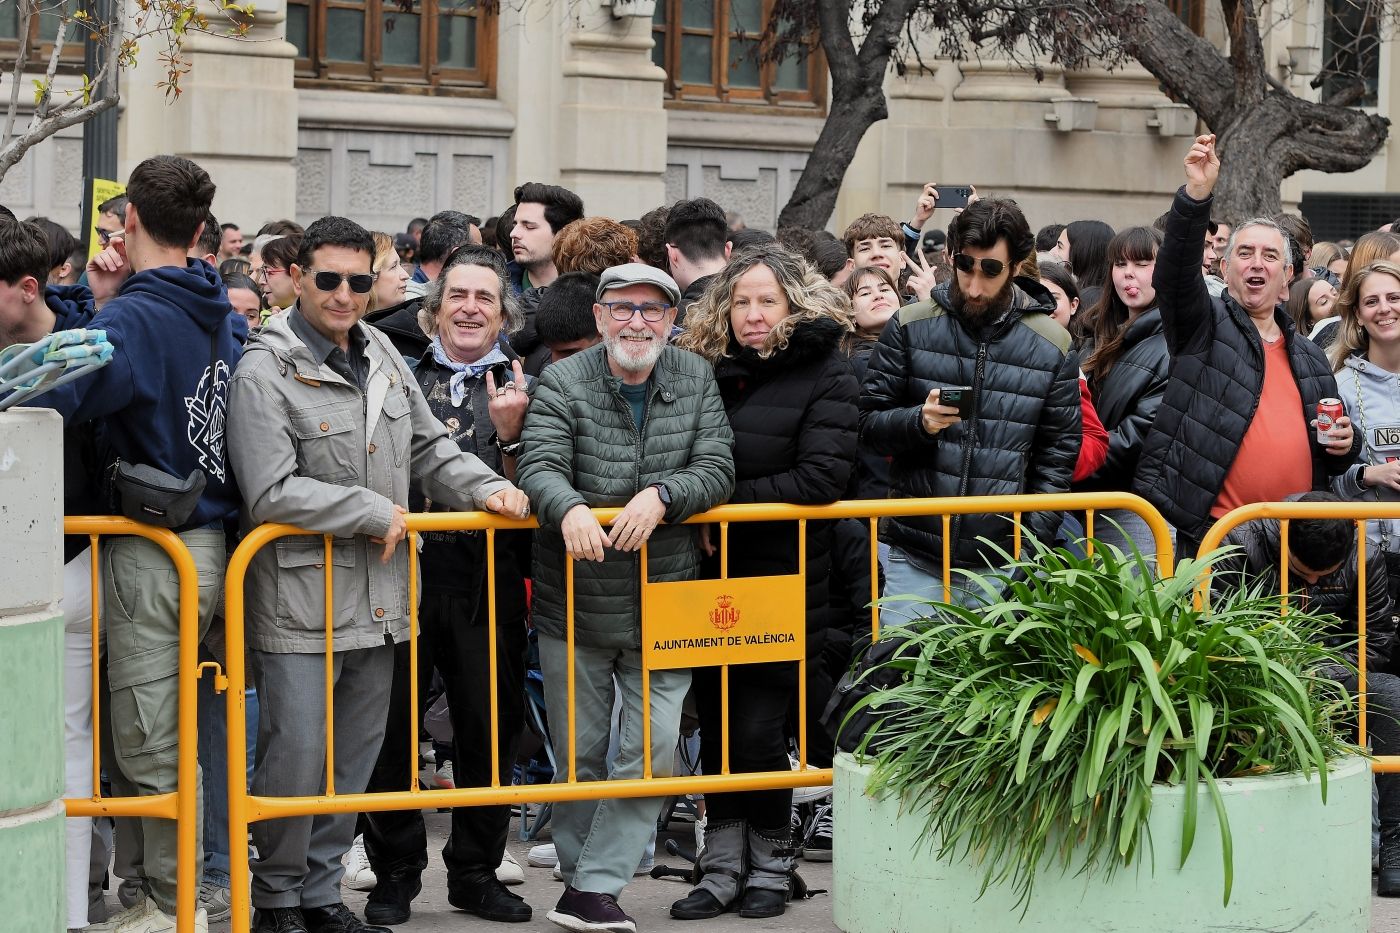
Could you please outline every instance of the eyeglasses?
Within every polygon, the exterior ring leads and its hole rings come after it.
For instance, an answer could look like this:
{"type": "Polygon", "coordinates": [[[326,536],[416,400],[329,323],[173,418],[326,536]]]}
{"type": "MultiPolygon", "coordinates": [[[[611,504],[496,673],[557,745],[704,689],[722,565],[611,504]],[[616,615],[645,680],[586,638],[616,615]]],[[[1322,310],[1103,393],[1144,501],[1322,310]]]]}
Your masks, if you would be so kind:
{"type": "Polygon", "coordinates": [[[103,247],[108,246],[113,238],[124,237],[124,231],[107,231],[95,227],[94,230],[103,247]]]}
{"type": "Polygon", "coordinates": [[[1001,275],[1006,265],[1002,261],[990,258],[983,258],[979,259],[967,254],[959,253],[952,256],[953,265],[960,271],[964,273],[971,273],[980,262],[981,269],[984,275],[991,278],[995,278],[1001,275]]]}
{"type": "Polygon", "coordinates": [[[630,321],[636,312],[640,312],[643,320],[647,322],[657,322],[662,320],[667,312],[671,310],[673,306],[664,303],[650,302],[639,304],[623,301],[602,302],[603,306],[607,308],[611,316],[615,321],[622,322],[630,321]]]}
{"type": "Polygon", "coordinates": [[[329,293],[338,290],[342,282],[348,283],[350,290],[357,294],[366,294],[370,292],[377,278],[377,273],[344,274],[332,271],[319,271],[307,269],[303,275],[311,276],[316,288],[321,291],[329,293]]]}

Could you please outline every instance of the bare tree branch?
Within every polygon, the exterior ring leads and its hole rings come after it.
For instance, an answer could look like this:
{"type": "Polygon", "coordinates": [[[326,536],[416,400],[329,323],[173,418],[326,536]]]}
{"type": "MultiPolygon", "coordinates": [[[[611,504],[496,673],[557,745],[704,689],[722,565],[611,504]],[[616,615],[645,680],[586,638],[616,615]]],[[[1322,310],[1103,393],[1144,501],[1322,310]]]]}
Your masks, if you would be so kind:
{"type": "MultiPolygon", "coordinates": [[[[0,145],[5,145],[12,136],[18,112],[19,89],[28,60],[29,44],[27,40],[20,42],[16,60],[12,73],[12,85],[5,126],[4,134],[0,138],[0,145]]],[[[23,12],[20,20],[19,33],[20,37],[27,37],[30,33],[33,17],[36,12],[38,0],[19,0],[23,12]]]]}
{"type": "Polygon", "coordinates": [[[30,121],[31,130],[44,120],[48,113],[53,94],[53,85],[65,40],[65,36],[68,26],[66,20],[67,0],[59,0],[54,11],[58,18],[58,26],[52,51],[50,56],[38,102],[30,121]]]}

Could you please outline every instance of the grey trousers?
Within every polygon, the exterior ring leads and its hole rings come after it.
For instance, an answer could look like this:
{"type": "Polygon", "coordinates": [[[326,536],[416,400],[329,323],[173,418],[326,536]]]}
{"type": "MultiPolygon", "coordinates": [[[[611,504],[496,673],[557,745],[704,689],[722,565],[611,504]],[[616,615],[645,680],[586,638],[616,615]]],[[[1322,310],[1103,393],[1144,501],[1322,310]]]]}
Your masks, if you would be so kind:
{"type": "MultiPolygon", "coordinates": [[[[259,796],[311,796],[325,793],[326,748],[325,655],[263,652],[252,651],[255,684],[259,699],[259,726],[252,792],[259,796]]],[[[350,849],[355,833],[356,813],[282,818],[255,822],[250,829],[259,855],[252,862],[252,905],[257,908],[320,907],[341,903],[342,856],[350,849]]],[[[339,794],[364,793],[382,743],[393,671],[394,650],[391,645],[335,653],[334,684],[335,791],[339,794]]]]}
{"type": "MultiPolygon", "coordinates": [[[[603,649],[575,645],[576,781],[643,777],[643,698],[641,690],[641,650],[603,649]],[[622,702],[619,751],[609,774],[606,764],[615,688],[620,689],[622,702]]],[[[612,798],[555,804],[553,815],[553,836],[564,881],[577,890],[618,896],[631,878],[648,844],[663,802],[661,797],[612,798]]],[[[652,775],[662,777],[672,776],[682,703],[691,683],[690,670],[652,671],[650,689],[652,775]]],[[[567,781],[569,752],[567,684],[569,660],[565,640],[541,635],[538,640],[551,738],[557,766],[556,781],[567,781]]]]}
{"type": "MultiPolygon", "coordinates": [[[[103,728],[117,766],[107,770],[117,796],[146,796],[176,791],[178,774],[179,582],[169,558],[157,545],[139,537],[118,537],[107,542],[102,552],[107,670],[110,701],[103,705],[103,728]]],[[[178,867],[176,822],[158,818],[141,818],[141,843],[134,868],[159,908],[167,914],[175,914],[178,867]]],[[[200,623],[198,639],[203,640],[222,592],[227,555],[223,530],[199,529],[180,534],[197,567],[200,623]]],[[[202,865],[203,857],[198,827],[202,826],[202,788],[196,768],[196,858],[202,865]]]]}

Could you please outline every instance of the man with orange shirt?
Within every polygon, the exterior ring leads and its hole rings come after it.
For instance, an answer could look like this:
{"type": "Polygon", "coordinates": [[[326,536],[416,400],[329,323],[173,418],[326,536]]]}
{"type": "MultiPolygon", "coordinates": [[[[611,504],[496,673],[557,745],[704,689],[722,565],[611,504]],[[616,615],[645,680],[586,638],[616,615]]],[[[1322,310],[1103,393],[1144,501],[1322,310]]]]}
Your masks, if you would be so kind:
{"type": "Polygon", "coordinates": [[[1279,303],[1285,295],[1292,272],[1285,233],[1270,219],[1249,220],[1234,227],[1221,263],[1227,291],[1211,298],[1201,273],[1205,234],[1220,166],[1213,135],[1197,137],[1185,159],[1186,184],[1176,193],[1153,277],[1171,359],[1170,377],[1157,418],[1144,444],[1134,489],[1154,504],[1177,529],[1179,556],[1193,556],[1212,520],[1239,506],[1325,487],[1325,480],[1355,461],[1350,419],[1339,417],[1325,445],[1319,443],[1312,425],[1319,400],[1337,395],[1336,383],[1323,352],[1295,330],[1279,303]]]}

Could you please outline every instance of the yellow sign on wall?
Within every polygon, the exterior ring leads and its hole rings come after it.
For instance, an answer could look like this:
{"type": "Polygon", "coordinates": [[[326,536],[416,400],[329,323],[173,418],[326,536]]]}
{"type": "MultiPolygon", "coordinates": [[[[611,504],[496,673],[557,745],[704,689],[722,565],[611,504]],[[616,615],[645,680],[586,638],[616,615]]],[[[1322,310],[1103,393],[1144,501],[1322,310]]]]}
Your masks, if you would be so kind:
{"type": "MultiPolygon", "coordinates": [[[[92,222],[95,228],[98,217],[98,206],[110,199],[124,194],[126,189],[124,183],[103,179],[93,179],[91,183],[92,189],[92,222]]],[[[96,234],[95,229],[90,229],[85,233],[88,244],[88,259],[92,258],[103,248],[100,239],[96,234]]]]}
{"type": "Polygon", "coordinates": [[[642,640],[644,666],[652,670],[801,660],[805,655],[805,583],[802,575],[773,576],[659,583],[646,583],[642,588],[642,640]]]}

